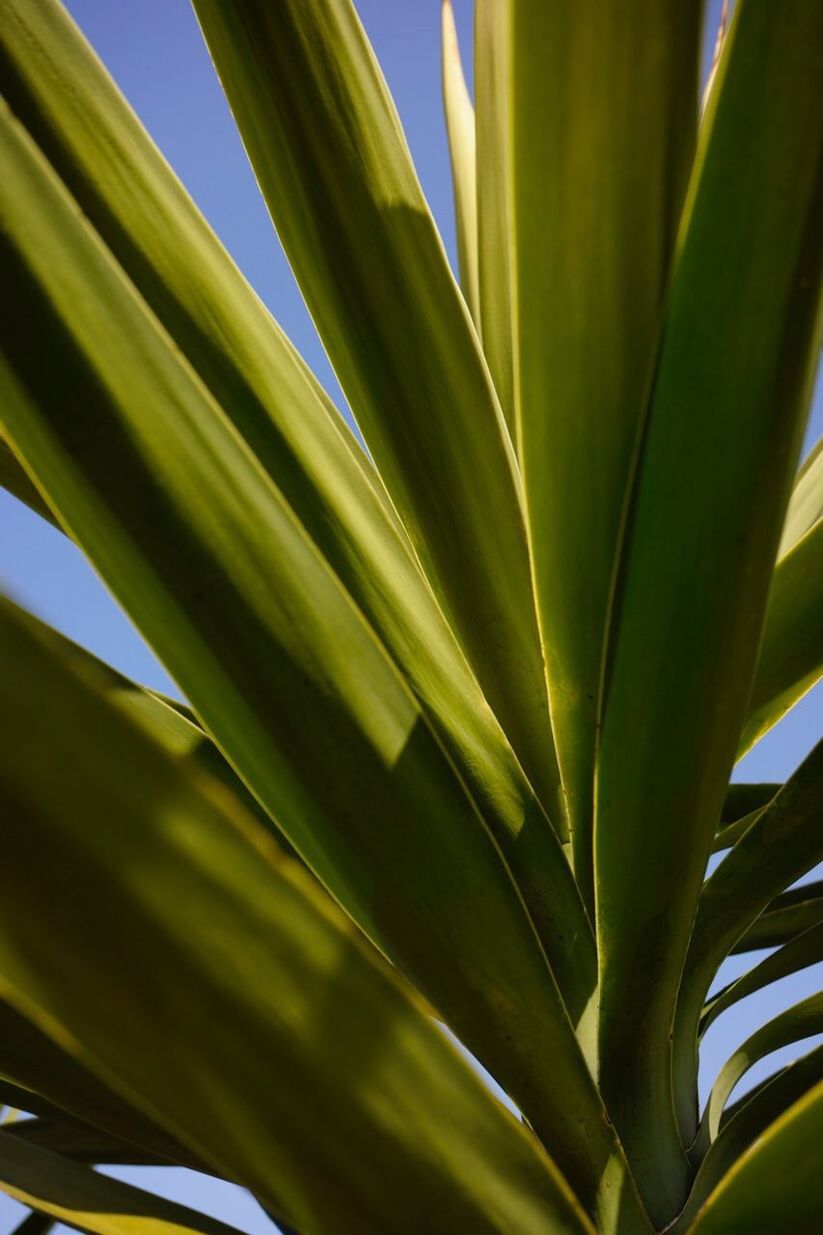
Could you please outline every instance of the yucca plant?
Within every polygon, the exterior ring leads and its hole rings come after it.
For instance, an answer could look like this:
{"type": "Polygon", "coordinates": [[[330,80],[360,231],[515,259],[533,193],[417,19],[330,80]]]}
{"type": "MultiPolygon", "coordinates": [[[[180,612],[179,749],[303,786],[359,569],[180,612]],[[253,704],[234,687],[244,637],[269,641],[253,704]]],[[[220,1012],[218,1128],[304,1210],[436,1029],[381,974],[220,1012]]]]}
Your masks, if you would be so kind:
{"type": "Polygon", "coordinates": [[[387,90],[351,0],[195,0],[194,6],[276,228],[369,454],[248,286],[56,0],[0,0],[0,211],[3,240],[2,482],[77,543],[179,684],[186,706],[141,688],[6,601],[1,610],[0,1101],[29,1115],[0,1129],[0,1187],[32,1207],[36,1231],[59,1219],[97,1235],[226,1234],[220,1223],[95,1172],[94,1164],[180,1164],[243,1184],[283,1228],[304,1235],[593,1235],[788,1235],[823,1230],[823,1047],[728,1105],[735,1084],[762,1055],[823,1030],[823,995],[794,1006],[751,1036],[720,1073],[703,1114],[697,1108],[697,1046],[708,1024],[742,997],[823,958],[823,891],[787,889],[823,858],[823,750],[818,746],[784,785],[728,784],[735,763],[819,678],[823,661],[823,455],[818,447],[794,480],[820,340],[823,162],[823,7],[818,0],[737,0],[701,110],[697,87],[702,15],[699,0],[476,0],[474,111],[465,87],[449,4],[443,8],[444,93],[457,207],[460,285],[453,278],[387,90]],[[774,948],[736,982],[707,998],[727,955],[774,948]],[[505,1111],[444,1027],[493,1075],[521,1116],[505,1111]]]}

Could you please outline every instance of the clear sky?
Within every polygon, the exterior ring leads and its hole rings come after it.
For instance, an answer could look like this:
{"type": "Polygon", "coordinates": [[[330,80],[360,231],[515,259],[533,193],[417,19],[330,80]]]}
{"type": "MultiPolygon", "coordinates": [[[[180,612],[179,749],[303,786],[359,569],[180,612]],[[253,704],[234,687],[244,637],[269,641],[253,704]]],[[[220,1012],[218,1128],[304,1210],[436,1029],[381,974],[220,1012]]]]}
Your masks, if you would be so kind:
{"type": "MultiPolygon", "coordinates": [[[[187,0],[69,0],[68,6],[154,138],[258,293],[335,397],[339,392],[275,237],[187,0]]],[[[9,496],[0,491],[0,585],[18,601],[131,676],[158,689],[174,689],[165,674],[84,560],[67,540],[9,496]]],[[[440,0],[357,0],[357,5],[395,97],[425,192],[451,254],[455,251],[448,156],[441,107],[439,52],[440,0]]],[[[273,1229],[252,1200],[238,1189],[184,1171],[137,1169],[115,1173],[218,1216],[255,1235],[273,1229]]],[[[823,691],[819,686],[739,765],[737,780],[782,780],[812,746],[822,727],[823,691]]],[[[772,994],[752,996],[719,1020],[707,1036],[703,1062],[703,1084],[753,1027],[822,985],[823,965],[782,981],[772,994]]],[[[453,0],[465,56],[471,52],[471,0],[453,0]]],[[[823,391],[819,382],[806,447],[823,431],[823,391]]],[[[21,1207],[0,1196],[0,1229],[10,1230],[21,1207]]],[[[710,0],[706,50],[711,46],[720,0],[710,0]]],[[[731,961],[726,979],[751,964],[751,957],[731,961]]],[[[749,1084],[773,1068],[778,1056],[751,1072],[749,1084]]],[[[801,1052],[796,1047],[779,1054],[782,1062],[801,1052]]]]}

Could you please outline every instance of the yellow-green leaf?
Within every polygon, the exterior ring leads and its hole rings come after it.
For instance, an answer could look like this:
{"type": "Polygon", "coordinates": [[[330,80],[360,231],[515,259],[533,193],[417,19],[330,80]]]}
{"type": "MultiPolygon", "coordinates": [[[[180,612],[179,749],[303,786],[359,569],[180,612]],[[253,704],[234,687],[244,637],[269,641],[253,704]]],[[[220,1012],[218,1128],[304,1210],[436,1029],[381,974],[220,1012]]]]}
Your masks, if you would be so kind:
{"type": "Polygon", "coordinates": [[[0,192],[14,310],[4,326],[10,357],[2,372],[6,427],[74,535],[170,670],[224,752],[318,877],[509,1091],[583,1193],[591,1194],[614,1150],[613,1137],[537,936],[503,857],[412,694],[293,513],[128,282],[19,126],[2,110],[2,155],[6,172],[0,192]],[[65,390],[73,390],[74,415],[64,416],[65,390]]]}
{"type": "Polygon", "coordinates": [[[563,786],[568,799],[577,877],[592,905],[592,803],[598,708],[605,641],[630,478],[646,411],[674,240],[694,146],[701,5],[695,0],[600,0],[583,14],[578,0],[511,0],[498,6],[509,15],[511,44],[509,77],[511,150],[507,166],[511,180],[516,414],[541,626],[548,670],[551,710],[563,786]]]}
{"type": "MultiPolygon", "coordinates": [[[[416,563],[376,474],[310,373],[242,277],[58,0],[0,0],[0,54],[5,96],[136,286],[292,507],[303,526],[373,626],[426,709],[511,863],[518,867],[523,891],[577,1018],[593,987],[593,945],[565,864],[545,826],[533,794],[416,563]],[[555,927],[562,906],[576,925],[561,938],[555,927]]],[[[29,500],[43,503],[27,476],[17,467],[5,482],[25,485],[29,500]]],[[[0,453],[1,482],[10,458],[0,453]]]]}
{"type": "Polygon", "coordinates": [[[475,84],[477,222],[478,232],[478,274],[482,344],[512,441],[517,446],[517,427],[514,409],[511,290],[511,232],[508,196],[509,122],[509,5],[498,0],[475,0],[474,80],[475,84]]]}
{"type": "MultiPolygon", "coordinates": [[[[823,6],[797,0],[774,5],[738,0],[704,121],[683,218],[655,386],[628,523],[608,662],[598,764],[595,845],[598,944],[601,957],[600,1050],[602,1091],[646,1191],[661,1196],[681,1149],[671,1094],[671,1030],[682,964],[747,706],[780,532],[802,438],[819,344],[819,293],[823,250],[820,205],[823,188],[823,113],[819,101],[823,60],[823,6]]],[[[663,1207],[670,1217],[676,1189],[663,1207]]]]}
{"type": "Polygon", "coordinates": [[[247,0],[241,7],[228,0],[196,0],[194,6],[280,238],[350,406],[394,502],[485,693],[560,834],[566,825],[555,760],[516,461],[478,340],[414,170],[400,122],[351,0],[247,0]]]}
{"type": "Polygon", "coordinates": [[[443,0],[441,24],[443,96],[452,172],[460,279],[464,295],[476,326],[480,331],[477,234],[477,202],[475,152],[475,115],[465,80],[451,0],[443,0]]]}
{"type": "Polygon", "coordinates": [[[0,682],[0,760],[4,818],[13,817],[0,876],[0,971],[13,998],[68,1052],[229,1177],[244,1184],[295,1225],[322,1235],[453,1231],[462,1226],[499,1235],[539,1235],[549,1229],[581,1235],[592,1230],[535,1137],[496,1101],[440,1029],[396,981],[390,968],[362,945],[360,933],[276,847],[266,833],[206,774],[180,765],[62,661],[20,613],[4,605],[0,611],[0,649],[7,671],[0,682]],[[43,777],[39,745],[46,740],[51,754],[49,776],[43,777]]]}
{"type": "Polygon", "coordinates": [[[83,1165],[63,1159],[59,1155],[0,1130],[0,1189],[13,1198],[77,1230],[94,1235],[239,1235],[235,1228],[128,1184],[99,1174],[83,1165]]]}

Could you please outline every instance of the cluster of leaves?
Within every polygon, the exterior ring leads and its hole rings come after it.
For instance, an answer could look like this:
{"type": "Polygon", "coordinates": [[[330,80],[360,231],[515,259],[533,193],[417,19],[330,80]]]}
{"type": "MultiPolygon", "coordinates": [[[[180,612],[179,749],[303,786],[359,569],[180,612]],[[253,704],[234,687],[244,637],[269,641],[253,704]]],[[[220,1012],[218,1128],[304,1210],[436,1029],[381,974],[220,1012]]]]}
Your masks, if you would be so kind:
{"type": "Polygon", "coordinates": [[[823,7],[818,0],[738,1],[699,117],[700,0],[476,0],[475,114],[462,75],[450,6],[444,5],[444,96],[453,164],[462,292],[453,278],[387,90],[351,0],[194,0],[194,6],[280,238],[370,453],[366,456],[316,380],[243,279],[56,0],[0,0],[0,209],[5,279],[0,397],[2,484],[75,540],[181,686],[185,707],[137,686],[6,601],[0,609],[0,792],[5,823],[0,871],[0,1100],[30,1115],[0,1130],[0,1186],[36,1213],[100,1235],[227,1231],[219,1224],[95,1172],[94,1164],[180,1164],[243,1184],[281,1224],[307,1235],[486,1232],[499,1235],[808,1232],[822,1219],[823,1054],[819,1048],[730,1106],[735,1084],[762,1055],[823,1029],[823,996],[797,1005],[751,1036],[722,1069],[701,1119],[696,1094],[698,1040],[717,1016],[745,995],[823,958],[823,894],[818,884],[785,891],[823,857],[823,750],[818,746],[785,785],[728,785],[734,763],[820,676],[823,663],[823,455],[818,447],[794,478],[820,340],[823,7]],[[733,985],[706,999],[727,955],[777,948],[733,985]],[[442,1021],[487,1068],[523,1115],[507,1113],[443,1032],[442,1021]]]}

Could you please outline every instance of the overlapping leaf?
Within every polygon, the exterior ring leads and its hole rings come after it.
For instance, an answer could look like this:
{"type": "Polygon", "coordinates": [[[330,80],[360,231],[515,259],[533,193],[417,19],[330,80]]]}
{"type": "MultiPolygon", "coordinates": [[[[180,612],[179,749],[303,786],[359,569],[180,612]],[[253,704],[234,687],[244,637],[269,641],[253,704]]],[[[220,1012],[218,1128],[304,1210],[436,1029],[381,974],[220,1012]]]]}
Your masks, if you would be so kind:
{"type": "MultiPolygon", "coordinates": [[[[593,947],[568,871],[532,793],[417,566],[375,474],[313,378],[237,270],[72,23],[55,0],[1,0],[0,53],[6,95],[140,291],[280,489],[315,543],[366,615],[425,706],[512,865],[519,868],[523,890],[577,1018],[593,987],[593,947]],[[575,924],[571,930],[556,930],[561,914],[575,924]]],[[[37,502],[43,502],[19,466],[11,478],[37,502]]]]}
{"type": "Polygon", "coordinates": [[[746,753],[823,675],[823,521],[818,520],[780,561],[774,573],[756,674],[752,689],[747,718],[739,744],[738,757],[746,753]]]}
{"type": "Polygon", "coordinates": [[[733,1054],[722,1068],[710,1092],[694,1151],[697,1158],[702,1157],[709,1145],[717,1136],[723,1111],[731,1093],[750,1068],[773,1051],[823,1032],[823,993],[809,997],[783,1012],[756,1031],[733,1054]]]}
{"type": "Polygon", "coordinates": [[[386,485],[487,696],[559,831],[564,829],[564,810],[558,784],[515,459],[479,344],[412,165],[399,120],[351,0],[252,0],[239,7],[228,0],[196,0],[195,8],[274,223],[345,394],[386,485]]]}
{"type": "Polygon", "coordinates": [[[576,0],[514,0],[500,7],[510,14],[511,157],[506,168],[511,178],[516,416],[558,758],[569,803],[577,876],[592,904],[592,801],[597,721],[604,648],[629,481],[645,414],[678,219],[692,158],[695,132],[700,3],[602,0],[583,18],[576,0]]]}
{"type": "Polygon", "coordinates": [[[89,1235],[239,1235],[235,1228],[128,1184],[109,1178],[4,1131],[0,1131],[0,1189],[16,1200],[31,1206],[43,1213],[89,1235]]]}
{"type": "Polygon", "coordinates": [[[760,949],[784,945],[823,922],[823,881],[819,880],[803,884],[775,898],[732,948],[732,955],[760,949]]]}
{"type": "Polygon", "coordinates": [[[806,533],[823,515],[823,437],[821,437],[806,458],[798,472],[785,520],[778,553],[779,558],[783,558],[806,533]]]}
{"type": "Polygon", "coordinates": [[[727,1119],[722,1121],[718,1137],[714,1140],[701,1164],[691,1190],[686,1211],[687,1216],[694,1214],[732,1168],[735,1162],[779,1117],[823,1080],[823,1047],[818,1047],[784,1069],[775,1077],[771,1077],[736,1110],[732,1106],[727,1112],[727,1119]]]}
{"type": "Polygon", "coordinates": [[[450,1231],[465,1225],[482,1232],[592,1231],[533,1136],[495,1101],[441,1032],[395,980],[388,966],[364,949],[357,929],[313,889],[314,885],[206,773],[185,770],[55,656],[36,628],[5,605],[0,618],[0,646],[5,666],[0,714],[3,808],[19,825],[9,830],[0,883],[0,967],[10,993],[68,1051],[230,1177],[246,1184],[274,1211],[316,1233],[450,1231]],[[53,753],[49,777],[42,777],[39,752],[44,739],[53,753]],[[65,945],[58,953],[52,945],[57,931],[65,945]]]}
{"type": "Polygon", "coordinates": [[[690,1126],[695,1078],[691,1066],[704,1000],[712,981],[724,958],[780,892],[805,874],[823,859],[823,742],[817,746],[753,822],[715,870],[703,888],[693,928],[681,982],[675,1028],[676,1083],[683,1128],[690,1126]]]}
{"type": "Polygon", "coordinates": [[[740,1000],[782,978],[817,963],[823,962],[823,921],[797,934],[740,977],[719,991],[704,1005],[700,1022],[700,1034],[704,1033],[719,1015],[740,1000]]]}
{"type": "Polygon", "coordinates": [[[672,1118],[670,1035],[681,967],[747,704],[781,525],[798,455],[819,343],[819,292],[823,239],[819,223],[823,172],[823,122],[818,91],[823,61],[823,8],[797,0],[774,6],[739,0],[704,121],[682,224],[658,370],[628,526],[608,669],[598,767],[595,857],[601,976],[600,1086],[646,1190],[659,1195],[676,1174],[680,1139],[672,1118]]]}
{"type": "Polygon", "coordinates": [[[736,1165],[721,1181],[691,1222],[691,1210],[672,1229],[671,1235],[724,1235],[731,1231],[773,1231],[785,1235],[807,1235],[818,1227],[823,1219],[823,1182],[820,1171],[819,1146],[823,1132],[823,1084],[818,1084],[809,1094],[795,1104],[744,1154],[736,1165]]]}
{"type": "Polygon", "coordinates": [[[9,431],[73,533],[164,660],[233,763],[312,869],[506,1087],[544,1137],[557,1141],[574,1184],[590,1194],[614,1148],[613,1138],[534,930],[502,858],[410,692],[292,513],[95,237],[25,135],[3,113],[3,221],[9,243],[16,311],[4,325],[13,365],[4,369],[4,413],[9,431]],[[73,416],[63,415],[65,391],[71,390],[73,416]],[[50,348],[50,366],[39,363],[42,346],[50,348]],[[579,1121],[580,1108],[589,1112],[585,1134],[579,1121]]]}

